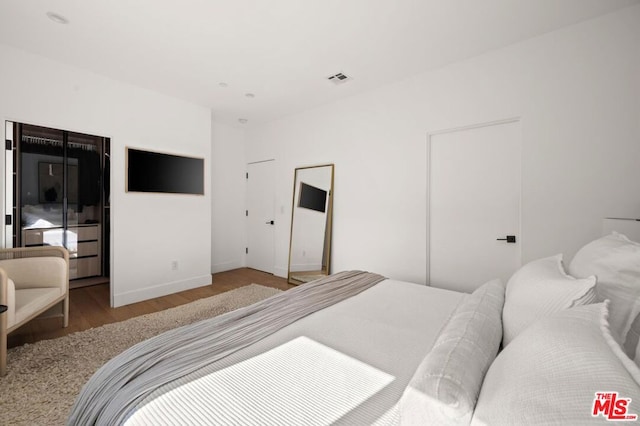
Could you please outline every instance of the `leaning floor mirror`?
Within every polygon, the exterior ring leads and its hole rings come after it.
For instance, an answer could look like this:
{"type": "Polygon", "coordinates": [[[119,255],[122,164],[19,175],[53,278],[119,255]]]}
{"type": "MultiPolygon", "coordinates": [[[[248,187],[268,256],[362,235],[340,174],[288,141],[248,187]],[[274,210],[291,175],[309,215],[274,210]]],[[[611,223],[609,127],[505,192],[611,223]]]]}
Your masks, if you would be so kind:
{"type": "Polygon", "coordinates": [[[332,219],[333,195],[334,164],[295,168],[294,177],[293,197],[288,276],[289,283],[298,285],[324,277],[330,273],[330,258],[332,219]]]}

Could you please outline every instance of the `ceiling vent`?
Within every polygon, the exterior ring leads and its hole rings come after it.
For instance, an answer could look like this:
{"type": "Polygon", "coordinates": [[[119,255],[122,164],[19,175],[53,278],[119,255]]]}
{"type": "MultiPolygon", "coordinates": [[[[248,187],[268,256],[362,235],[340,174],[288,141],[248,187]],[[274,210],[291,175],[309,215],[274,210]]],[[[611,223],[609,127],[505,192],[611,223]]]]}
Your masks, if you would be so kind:
{"type": "Polygon", "coordinates": [[[327,77],[327,80],[334,83],[335,84],[341,84],[351,80],[351,77],[348,76],[342,73],[338,73],[327,77]]]}

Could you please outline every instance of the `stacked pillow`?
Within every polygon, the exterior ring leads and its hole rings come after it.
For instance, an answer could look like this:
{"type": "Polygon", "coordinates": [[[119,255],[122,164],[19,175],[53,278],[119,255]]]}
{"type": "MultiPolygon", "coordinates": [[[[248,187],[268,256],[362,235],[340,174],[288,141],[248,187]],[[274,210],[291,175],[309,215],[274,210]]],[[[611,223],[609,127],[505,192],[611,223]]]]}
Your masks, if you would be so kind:
{"type": "Polygon", "coordinates": [[[640,369],[625,356],[610,336],[607,324],[607,310],[604,302],[563,310],[537,322],[524,331],[498,355],[486,374],[473,416],[472,425],[554,424],[603,424],[607,418],[603,411],[592,413],[597,393],[618,392],[617,398],[631,398],[625,414],[631,416],[640,414],[640,369]]]}
{"type": "Polygon", "coordinates": [[[612,334],[623,345],[628,356],[638,362],[639,354],[637,349],[640,332],[640,321],[638,317],[640,313],[640,244],[631,241],[624,235],[614,232],[612,234],[596,240],[584,246],[575,256],[569,266],[569,271],[573,276],[580,277],[591,275],[597,276],[596,292],[599,301],[610,300],[610,319],[612,334]]]}
{"type": "Polygon", "coordinates": [[[631,398],[627,413],[640,416],[640,370],[637,365],[640,358],[640,246],[617,232],[587,244],[579,251],[569,265],[569,275],[563,268],[561,255],[533,261],[520,268],[507,283],[503,313],[503,350],[487,371],[473,417],[473,424],[601,423],[605,418],[602,413],[592,414],[596,392],[618,392],[620,398],[631,398]]]}
{"type": "Polygon", "coordinates": [[[502,343],[505,348],[515,337],[531,325],[541,319],[561,310],[577,306],[593,303],[596,298],[594,287],[596,283],[596,279],[593,275],[583,279],[576,279],[565,272],[562,262],[562,254],[533,261],[525,265],[515,272],[507,284],[502,318],[503,322],[504,334],[502,343]]]}
{"type": "Polygon", "coordinates": [[[488,282],[462,301],[442,330],[433,347],[420,364],[399,402],[400,424],[468,424],[471,419],[474,424],[573,423],[603,422],[604,417],[591,415],[597,392],[618,392],[621,398],[631,398],[628,412],[640,415],[640,271],[640,245],[620,234],[614,233],[586,245],[576,255],[566,273],[561,255],[535,260],[521,267],[509,280],[506,287],[498,280],[488,282]],[[496,358],[501,342],[503,349],[496,358]],[[629,357],[636,357],[637,366],[629,357]]]}
{"type": "Polygon", "coordinates": [[[564,271],[561,255],[537,260],[525,265],[514,274],[507,284],[503,315],[504,331],[503,346],[507,345],[517,335],[530,325],[554,312],[571,307],[610,300],[610,319],[612,335],[624,348],[626,354],[640,364],[640,272],[640,244],[629,240],[625,235],[614,233],[591,242],[580,249],[569,265],[569,273],[564,271]]]}

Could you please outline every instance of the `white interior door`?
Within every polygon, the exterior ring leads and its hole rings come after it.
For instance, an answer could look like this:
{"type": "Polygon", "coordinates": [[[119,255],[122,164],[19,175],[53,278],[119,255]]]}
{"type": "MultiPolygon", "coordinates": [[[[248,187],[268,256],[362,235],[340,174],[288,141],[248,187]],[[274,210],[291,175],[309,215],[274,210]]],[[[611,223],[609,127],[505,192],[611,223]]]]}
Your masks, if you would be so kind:
{"type": "Polygon", "coordinates": [[[247,164],[247,192],[248,196],[247,205],[247,267],[270,273],[274,273],[275,252],[274,235],[275,221],[275,169],[273,160],[247,164]]]}
{"type": "Polygon", "coordinates": [[[490,279],[500,278],[506,281],[520,265],[520,207],[521,175],[521,134],[519,121],[510,121],[441,133],[430,137],[429,256],[428,276],[430,285],[454,290],[471,292],[490,279]],[[506,241],[507,236],[515,237],[515,242],[506,241]]]}

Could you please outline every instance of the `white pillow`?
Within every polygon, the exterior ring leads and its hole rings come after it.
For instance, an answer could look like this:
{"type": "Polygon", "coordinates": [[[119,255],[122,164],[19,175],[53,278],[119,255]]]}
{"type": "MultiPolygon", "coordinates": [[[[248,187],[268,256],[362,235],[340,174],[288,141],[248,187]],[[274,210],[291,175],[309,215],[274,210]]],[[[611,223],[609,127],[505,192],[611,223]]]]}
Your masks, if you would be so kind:
{"type": "Polygon", "coordinates": [[[594,423],[603,424],[605,419],[600,412],[595,418],[592,414],[597,392],[618,392],[618,398],[632,398],[627,414],[640,414],[640,369],[624,355],[619,347],[617,353],[612,351],[611,342],[616,343],[607,335],[607,306],[603,303],[577,307],[561,311],[532,325],[500,353],[487,372],[473,416],[472,424],[493,425],[537,424],[579,424],[594,423]]]}
{"type": "Polygon", "coordinates": [[[638,342],[638,331],[634,326],[634,331],[629,333],[632,325],[640,312],[640,244],[629,240],[625,235],[614,232],[612,234],[596,240],[582,247],[575,256],[569,266],[569,271],[573,276],[580,277],[591,275],[597,275],[596,293],[599,301],[610,300],[610,322],[613,334],[623,344],[628,355],[633,359],[636,354],[636,346],[638,342]]]}
{"type": "Polygon", "coordinates": [[[507,284],[505,296],[505,302],[502,316],[504,332],[503,341],[503,347],[507,346],[515,337],[536,321],[558,311],[575,306],[593,303],[596,297],[594,290],[596,280],[594,276],[584,279],[576,279],[568,275],[565,271],[562,264],[562,254],[533,261],[521,267],[510,279],[507,284]]]}
{"type": "Polygon", "coordinates": [[[443,328],[432,349],[421,362],[399,401],[399,407],[401,424],[417,425],[438,424],[469,424],[485,373],[497,354],[502,336],[501,313],[504,301],[504,284],[499,280],[494,280],[485,284],[463,299],[443,328]]]}

